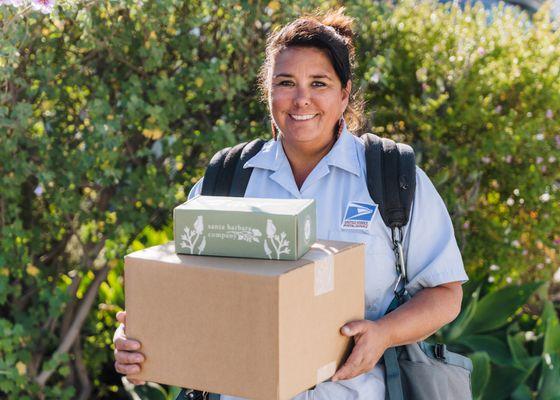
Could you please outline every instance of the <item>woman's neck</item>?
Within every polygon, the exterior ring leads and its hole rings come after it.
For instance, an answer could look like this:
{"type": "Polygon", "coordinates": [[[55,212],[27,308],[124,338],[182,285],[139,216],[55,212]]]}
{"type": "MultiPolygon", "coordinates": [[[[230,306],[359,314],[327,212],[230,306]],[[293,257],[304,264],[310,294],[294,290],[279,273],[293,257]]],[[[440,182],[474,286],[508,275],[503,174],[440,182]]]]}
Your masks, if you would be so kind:
{"type": "Polygon", "coordinates": [[[332,148],[335,142],[334,136],[329,142],[318,145],[312,142],[306,143],[289,143],[281,138],[283,149],[290,164],[296,184],[299,190],[308,176],[315,167],[321,160],[332,148]]]}

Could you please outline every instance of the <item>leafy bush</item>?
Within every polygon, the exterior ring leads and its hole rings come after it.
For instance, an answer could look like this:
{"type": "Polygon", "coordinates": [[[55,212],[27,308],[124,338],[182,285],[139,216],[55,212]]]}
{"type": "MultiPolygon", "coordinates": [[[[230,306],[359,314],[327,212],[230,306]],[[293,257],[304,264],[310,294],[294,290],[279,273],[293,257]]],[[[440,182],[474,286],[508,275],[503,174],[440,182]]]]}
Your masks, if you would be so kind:
{"type": "MultiPolygon", "coordinates": [[[[445,200],[454,220],[456,231],[470,275],[479,278],[492,266],[491,279],[501,283],[539,278],[548,279],[552,268],[558,268],[558,250],[560,231],[555,221],[560,220],[558,193],[560,177],[560,79],[560,34],[552,25],[546,8],[531,20],[524,14],[500,7],[490,17],[480,3],[464,11],[450,6],[435,6],[429,2],[419,3],[405,2],[388,15],[382,13],[371,19],[360,40],[362,62],[357,76],[363,77],[362,87],[372,111],[372,130],[411,142],[421,157],[420,163],[431,177],[445,200]]],[[[367,5],[360,1],[353,9],[356,14],[367,5]]],[[[366,15],[376,15],[372,5],[366,15]]]]}
{"type": "MultiPolygon", "coordinates": [[[[512,398],[517,400],[538,398],[543,400],[556,399],[560,389],[560,327],[557,313],[552,302],[546,299],[546,287],[537,282],[516,286],[509,286],[482,296],[480,285],[466,295],[466,306],[457,320],[442,329],[435,338],[470,355],[475,370],[472,376],[473,395],[475,400],[497,400],[512,398]],[[541,310],[541,315],[519,313],[521,307],[528,302],[535,291],[540,288],[540,301],[531,301],[531,304],[541,310]]],[[[470,283],[471,288],[476,286],[470,283]]]]}
{"type": "MultiPolygon", "coordinates": [[[[0,390],[10,398],[102,398],[128,397],[112,367],[111,340],[115,311],[124,306],[121,257],[129,251],[170,239],[170,209],[182,201],[215,150],[257,136],[269,135],[265,106],[258,101],[255,78],[263,56],[265,36],[271,29],[316,6],[327,8],[335,3],[309,1],[217,3],[208,1],[152,0],[58,2],[51,15],[0,5],[0,188],[0,390]]],[[[491,19],[481,7],[462,10],[432,3],[404,2],[393,8],[362,0],[346,1],[349,13],[357,17],[358,63],[354,85],[361,88],[368,103],[367,129],[413,143],[420,156],[420,164],[433,179],[451,209],[469,273],[476,278],[494,280],[491,290],[510,281],[548,280],[557,264],[560,239],[558,196],[560,132],[559,31],[553,29],[545,12],[530,20],[509,10],[496,10],[491,19]]],[[[484,355],[475,355],[478,364],[484,365],[484,355]]]]}

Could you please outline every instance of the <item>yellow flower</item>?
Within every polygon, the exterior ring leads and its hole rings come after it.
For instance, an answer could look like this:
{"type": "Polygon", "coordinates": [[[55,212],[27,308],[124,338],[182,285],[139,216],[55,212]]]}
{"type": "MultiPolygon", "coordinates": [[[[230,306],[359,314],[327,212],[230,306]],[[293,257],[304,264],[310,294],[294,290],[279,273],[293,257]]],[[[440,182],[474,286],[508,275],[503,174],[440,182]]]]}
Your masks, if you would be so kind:
{"type": "Polygon", "coordinates": [[[204,81],[201,77],[197,77],[194,82],[196,86],[200,88],[204,83],[204,81]]]}
{"type": "Polygon", "coordinates": [[[40,272],[39,268],[31,264],[28,264],[26,268],[26,271],[28,275],[35,276],[40,272]]]}
{"type": "Polygon", "coordinates": [[[143,136],[145,136],[145,137],[153,140],[157,140],[161,138],[163,136],[163,132],[158,128],[153,128],[155,129],[144,129],[142,132],[143,136]]]}
{"type": "Polygon", "coordinates": [[[268,4],[268,8],[274,12],[279,10],[281,6],[279,1],[275,0],[273,0],[268,4]]]}
{"type": "Polygon", "coordinates": [[[25,375],[27,371],[26,364],[20,361],[18,362],[17,362],[15,366],[20,376],[21,375],[25,375]]]}

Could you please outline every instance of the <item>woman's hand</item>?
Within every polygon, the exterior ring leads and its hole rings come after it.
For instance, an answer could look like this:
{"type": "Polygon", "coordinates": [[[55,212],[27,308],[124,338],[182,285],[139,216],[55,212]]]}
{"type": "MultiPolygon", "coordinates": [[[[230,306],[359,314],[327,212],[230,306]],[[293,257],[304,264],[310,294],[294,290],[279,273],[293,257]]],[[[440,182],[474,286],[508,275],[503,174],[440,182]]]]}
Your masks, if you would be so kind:
{"type": "Polygon", "coordinates": [[[375,321],[361,320],[348,323],[341,328],[341,333],[346,336],[354,338],[354,348],[344,365],[333,375],[332,380],[349,379],[372,369],[377,363],[387,348],[395,346],[399,346],[423,340],[428,337],[446,324],[454,320],[460,312],[462,295],[461,281],[444,283],[436,287],[424,288],[419,291],[406,303],[375,321]]]}
{"type": "MultiPolygon", "coordinates": [[[[136,374],[140,372],[141,368],[141,364],[145,359],[144,355],[138,351],[141,346],[140,342],[133,340],[127,338],[125,333],[126,311],[117,312],[116,318],[121,324],[114,333],[113,341],[115,348],[115,368],[117,372],[125,375],[136,374]]],[[[127,377],[128,381],[134,384],[139,385],[143,384],[146,382],[127,377]]]]}
{"type": "Polygon", "coordinates": [[[345,324],[341,329],[342,334],[349,337],[354,337],[354,348],[346,361],[336,372],[331,379],[333,381],[351,379],[372,369],[377,363],[385,351],[389,346],[389,338],[377,322],[366,320],[359,320],[345,324]]]}

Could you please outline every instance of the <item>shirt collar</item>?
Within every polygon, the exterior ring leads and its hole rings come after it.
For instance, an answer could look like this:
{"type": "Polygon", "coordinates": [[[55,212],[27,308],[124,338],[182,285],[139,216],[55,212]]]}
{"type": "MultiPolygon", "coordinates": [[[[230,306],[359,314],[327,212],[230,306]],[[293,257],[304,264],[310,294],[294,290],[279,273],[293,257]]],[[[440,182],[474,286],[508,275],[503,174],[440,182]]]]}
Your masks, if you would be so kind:
{"type": "Polygon", "coordinates": [[[330,151],[325,157],[327,164],[347,171],[355,175],[360,176],[360,168],[358,156],[358,149],[354,135],[349,132],[345,124],[341,133],[338,139],[330,151]]]}
{"type": "Polygon", "coordinates": [[[279,140],[271,140],[264,144],[261,150],[244,164],[243,168],[259,168],[277,171],[285,160],[287,160],[281,144],[279,140]]]}
{"type": "MultiPolygon", "coordinates": [[[[329,152],[323,159],[328,165],[343,169],[360,177],[360,169],[357,152],[358,150],[353,135],[347,130],[346,123],[337,141],[329,152]]],[[[248,168],[253,167],[277,171],[282,167],[283,163],[288,161],[281,144],[281,140],[269,140],[258,153],[244,164],[243,168],[248,168]]]]}

